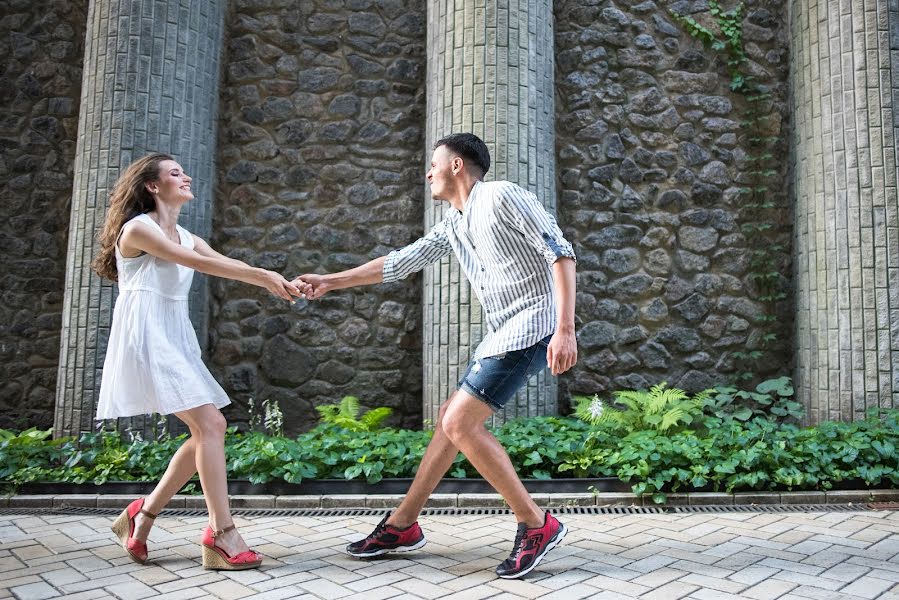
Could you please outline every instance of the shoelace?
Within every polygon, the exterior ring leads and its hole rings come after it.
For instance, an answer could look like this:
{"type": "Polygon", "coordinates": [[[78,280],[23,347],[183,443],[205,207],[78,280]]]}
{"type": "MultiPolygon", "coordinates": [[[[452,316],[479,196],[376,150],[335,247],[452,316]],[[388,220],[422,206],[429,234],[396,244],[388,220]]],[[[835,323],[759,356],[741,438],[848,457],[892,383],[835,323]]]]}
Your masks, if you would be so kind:
{"type": "Polygon", "coordinates": [[[523,541],[527,531],[527,526],[523,523],[518,526],[518,529],[515,540],[513,544],[513,549],[510,555],[509,559],[513,561],[517,560],[518,557],[522,550],[524,546],[523,541]]]}
{"type": "Polygon", "coordinates": [[[373,532],[369,537],[370,540],[377,539],[381,533],[385,530],[387,526],[385,518],[384,520],[378,524],[373,532]]]}

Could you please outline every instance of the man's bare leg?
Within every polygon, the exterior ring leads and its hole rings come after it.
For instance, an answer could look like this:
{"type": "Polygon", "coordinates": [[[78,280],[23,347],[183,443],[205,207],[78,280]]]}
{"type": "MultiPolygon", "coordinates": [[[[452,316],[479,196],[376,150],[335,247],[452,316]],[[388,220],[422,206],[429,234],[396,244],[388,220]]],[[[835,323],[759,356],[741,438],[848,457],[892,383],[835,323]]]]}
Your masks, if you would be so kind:
{"type": "Polygon", "coordinates": [[[427,448],[411,485],[408,491],[398,508],[388,518],[387,523],[400,529],[405,529],[417,520],[420,513],[428,499],[453,463],[458,453],[458,449],[453,445],[443,428],[444,415],[461,391],[457,391],[441,406],[432,439],[427,448]]]}
{"type": "Polygon", "coordinates": [[[443,420],[443,429],[452,444],[461,451],[484,479],[502,496],[516,516],[518,522],[526,524],[528,528],[542,527],[544,520],[544,513],[531,498],[517,474],[508,455],[493,434],[486,429],[484,423],[493,413],[492,409],[481,400],[460,389],[455,395],[453,403],[448,407],[443,420]]]}
{"type": "Polygon", "coordinates": [[[519,522],[524,522],[529,527],[539,527],[543,524],[544,514],[532,499],[519,478],[506,452],[484,425],[485,421],[494,413],[484,402],[461,390],[457,390],[441,408],[433,439],[429,444],[409,491],[397,509],[388,519],[387,523],[402,530],[416,521],[427,500],[452,464],[458,451],[462,451],[481,476],[496,489],[509,505],[519,522]]]}

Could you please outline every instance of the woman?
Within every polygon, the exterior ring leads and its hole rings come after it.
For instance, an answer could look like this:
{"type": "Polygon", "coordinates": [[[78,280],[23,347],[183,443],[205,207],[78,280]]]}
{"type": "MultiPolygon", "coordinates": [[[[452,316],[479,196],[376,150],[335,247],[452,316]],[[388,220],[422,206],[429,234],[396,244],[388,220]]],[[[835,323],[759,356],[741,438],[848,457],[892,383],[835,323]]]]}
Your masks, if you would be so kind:
{"type": "Polygon", "coordinates": [[[278,297],[292,302],[292,296],[302,296],[301,290],[277,273],[253,267],[215,252],[206,242],[176,224],[181,207],[192,199],[191,179],[171,156],[153,153],[130,164],[113,188],[110,205],[99,239],[102,248],[91,266],[101,276],[119,283],[102,378],[97,414],[98,420],[152,413],[175,414],[190,429],[190,437],[176,452],[159,484],[149,496],[131,502],[112,526],[132,560],[142,564],[147,561],[146,539],[157,513],[198,471],[210,519],[202,537],[202,555],[204,568],[234,570],[259,567],[263,557],[250,550],[234,526],[229,508],[224,447],[226,422],[219,409],[231,402],[203,364],[197,339],[188,317],[188,295],[194,270],[263,287],[278,297]]]}

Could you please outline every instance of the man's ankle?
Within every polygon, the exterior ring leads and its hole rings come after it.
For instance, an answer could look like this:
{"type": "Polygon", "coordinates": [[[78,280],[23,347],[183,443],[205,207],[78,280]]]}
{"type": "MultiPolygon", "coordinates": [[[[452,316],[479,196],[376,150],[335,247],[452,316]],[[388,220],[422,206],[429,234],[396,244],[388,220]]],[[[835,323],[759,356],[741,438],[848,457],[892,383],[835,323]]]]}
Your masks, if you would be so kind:
{"type": "Polygon", "coordinates": [[[527,516],[523,521],[519,521],[525,523],[528,529],[534,529],[538,528],[543,527],[546,521],[545,512],[540,512],[527,516]]]}
{"type": "Polygon", "coordinates": [[[410,528],[414,523],[416,519],[409,520],[402,515],[398,517],[396,513],[394,513],[387,519],[386,524],[400,530],[404,530],[410,528]]]}

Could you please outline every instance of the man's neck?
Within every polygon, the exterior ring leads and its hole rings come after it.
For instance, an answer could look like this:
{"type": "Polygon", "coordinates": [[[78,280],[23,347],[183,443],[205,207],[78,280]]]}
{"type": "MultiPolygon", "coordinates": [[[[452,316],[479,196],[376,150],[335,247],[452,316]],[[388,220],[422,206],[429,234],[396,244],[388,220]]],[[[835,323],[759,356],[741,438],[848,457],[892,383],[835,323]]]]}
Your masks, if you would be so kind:
{"type": "Polygon", "coordinates": [[[455,193],[452,194],[449,200],[450,206],[462,213],[471,195],[471,193],[476,184],[482,180],[473,177],[469,177],[459,182],[459,185],[455,193]]]}

